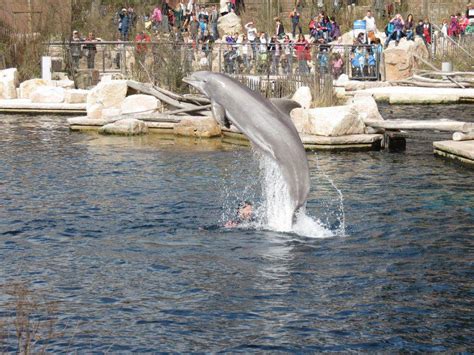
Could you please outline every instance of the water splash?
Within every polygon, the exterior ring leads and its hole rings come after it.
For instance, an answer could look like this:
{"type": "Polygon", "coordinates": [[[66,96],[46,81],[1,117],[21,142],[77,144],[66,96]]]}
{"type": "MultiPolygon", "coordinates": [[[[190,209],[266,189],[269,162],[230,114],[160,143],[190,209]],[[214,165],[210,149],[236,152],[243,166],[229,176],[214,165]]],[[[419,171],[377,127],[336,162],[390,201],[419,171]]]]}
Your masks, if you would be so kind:
{"type": "Polygon", "coordinates": [[[264,219],[264,223],[268,229],[281,232],[292,232],[293,216],[293,206],[291,203],[287,185],[282,176],[281,171],[277,163],[272,159],[262,154],[256,154],[260,164],[260,169],[261,175],[263,200],[262,209],[264,219]]]}
{"type": "Polygon", "coordinates": [[[280,232],[285,232],[294,233],[303,236],[317,238],[325,238],[334,236],[334,233],[323,225],[320,220],[314,218],[306,214],[306,209],[302,208],[298,211],[295,222],[293,219],[293,206],[290,199],[287,185],[282,175],[279,165],[272,159],[260,154],[255,155],[259,158],[262,186],[263,202],[257,214],[260,218],[260,223],[262,228],[280,232]]]}
{"type": "Polygon", "coordinates": [[[336,233],[337,236],[346,236],[345,221],[344,201],[344,197],[342,191],[338,188],[334,182],[324,171],[320,166],[318,157],[315,154],[316,161],[316,165],[317,169],[320,173],[330,184],[336,191],[338,193],[339,199],[339,217],[340,225],[336,233]]]}
{"type": "Polygon", "coordinates": [[[345,235],[345,221],[342,192],[338,189],[332,180],[322,170],[317,162],[318,170],[321,174],[339,194],[340,209],[337,213],[340,227],[335,231],[319,219],[307,214],[306,208],[301,208],[293,221],[293,210],[286,182],[283,177],[279,166],[274,160],[258,152],[253,150],[254,160],[246,167],[247,171],[242,171],[239,179],[232,178],[231,172],[225,171],[225,183],[220,191],[223,195],[223,211],[220,222],[224,224],[230,220],[235,220],[237,216],[237,210],[236,201],[252,201],[254,205],[254,218],[251,222],[239,224],[239,228],[265,230],[294,234],[301,236],[313,238],[325,238],[345,235]],[[254,175],[255,170],[259,170],[259,176],[254,175]]]}

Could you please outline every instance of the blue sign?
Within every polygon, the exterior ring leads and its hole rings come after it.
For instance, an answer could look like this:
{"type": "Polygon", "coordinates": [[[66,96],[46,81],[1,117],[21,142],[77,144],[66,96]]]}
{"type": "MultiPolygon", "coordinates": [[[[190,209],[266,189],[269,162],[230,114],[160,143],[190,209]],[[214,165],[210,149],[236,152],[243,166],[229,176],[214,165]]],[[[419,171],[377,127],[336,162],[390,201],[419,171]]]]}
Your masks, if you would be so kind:
{"type": "Polygon", "coordinates": [[[353,29],[356,30],[361,30],[365,31],[366,29],[366,21],[364,20],[356,20],[355,22],[354,20],[353,29]]]}

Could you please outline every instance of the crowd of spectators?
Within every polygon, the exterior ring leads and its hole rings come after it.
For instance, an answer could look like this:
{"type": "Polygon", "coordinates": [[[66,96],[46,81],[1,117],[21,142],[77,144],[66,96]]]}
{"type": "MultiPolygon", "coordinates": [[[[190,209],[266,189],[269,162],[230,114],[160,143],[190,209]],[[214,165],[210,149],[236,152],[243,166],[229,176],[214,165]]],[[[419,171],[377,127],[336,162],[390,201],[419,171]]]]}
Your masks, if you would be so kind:
{"type": "MultiPolygon", "coordinates": [[[[331,73],[337,78],[345,69],[345,65],[350,65],[352,76],[369,77],[378,78],[378,64],[383,51],[393,40],[397,46],[403,37],[410,41],[420,36],[428,47],[432,42],[433,27],[427,18],[416,21],[411,13],[404,19],[400,13],[394,15],[388,22],[383,30],[379,30],[373,13],[369,10],[364,18],[366,30],[357,34],[349,48],[341,46],[341,30],[336,18],[321,10],[308,21],[302,18],[302,6],[299,0],[288,16],[287,22],[278,17],[274,17],[274,30],[269,33],[257,30],[255,22],[249,22],[244,25],[244,32],[221,37],[217,25],[220,17],[232,12],[239,13],[245,6],[243,0],[228,0],[225,12],[213,5],[209,7],[195,4],[194,0],[189,0],[185,3],[180,0],[173,9],[167,0],[163,0],[160,6],[156,6],[147,14],[138,17],[132,7],[122,7],[114,17],[117,28],[117,40],[129,41],[132,34],[137,34],[132,38],[136,43],[135,51],[138,58],[144,57],[147,51],[147,42],[152,42],[152,38],[164,37],[187,48],[192,48],[202,70],[210,66],[212,49],[216,41],[220,44],[224,71],[228,73],[256,73],[287,74],[296,73],[305,74],[317,70],[323,73],[331,73]],[[284,22],[291,24],[291,31],[285,31],[284,22]],[[137,21],[141,22],[140,31],[136,30],[137,21]]],[[[443,22],[441,31],[443,35],[455,39],[473,33],[473,24],[469,22],[468,14],[458,14],[443,22]]],[[[82,40],[76,30],[71,40],[71,54],[74,67],[78,66],[80,56],[86,54],[88,68],[94,68],[94,58],[96,51],[94,34],[90,33],[82,47],[73,43],[82,40]]],[[[120,68],[120,52],[118,49],[114,63],[120,68]]],[[[392,15],[393,9],[387,7],[385,15],[392,15]]],[[[352,10],[357,2],[353,1],[347,5],[352,10]]],[[[375,10],[380,17],[380,8],[375,10]]],[[[119,44],[116,49],[124,48],[119,44]]]]}

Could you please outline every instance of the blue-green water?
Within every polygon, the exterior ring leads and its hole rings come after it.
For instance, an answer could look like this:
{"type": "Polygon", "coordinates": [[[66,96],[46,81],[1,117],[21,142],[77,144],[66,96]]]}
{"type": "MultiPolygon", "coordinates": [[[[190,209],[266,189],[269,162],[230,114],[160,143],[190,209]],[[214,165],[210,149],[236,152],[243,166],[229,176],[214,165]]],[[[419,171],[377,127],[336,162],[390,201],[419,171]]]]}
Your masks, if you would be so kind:
{"type": "MultiPolygon", "coordinates": [[[[307,214],[321,220],[329,231],[337,231],[341,224],[340,196],[324,175],[328,176],[343,194],[346,236],[320,239],[260,230],[207,228],[222,223],[229,215],[229,209],[243,199],[259,200],[260,185],[257,165],[248,149],[203,142],[199,144],[157,140],[156,136],[133,138],[106,137],[69,132],[64,117],[0,116],[0,285],[0,319],[6,323],[0,342],[0,350],[17,351],[12,320],[15,314],[6,290],[15,282],[21,281],[43,299],[57,301],[53,334],[47,345],[41,339],[34,348],[60,352],[119,351],[420,351],[473,351],[474,171],[433,156],[431,142],[408,141],[405,153],[373,152],[307,153],[311,169],[312,187],[307,214]]],[[[382,107],[384,116],[439,115],[439,108],[382,107]]]]}

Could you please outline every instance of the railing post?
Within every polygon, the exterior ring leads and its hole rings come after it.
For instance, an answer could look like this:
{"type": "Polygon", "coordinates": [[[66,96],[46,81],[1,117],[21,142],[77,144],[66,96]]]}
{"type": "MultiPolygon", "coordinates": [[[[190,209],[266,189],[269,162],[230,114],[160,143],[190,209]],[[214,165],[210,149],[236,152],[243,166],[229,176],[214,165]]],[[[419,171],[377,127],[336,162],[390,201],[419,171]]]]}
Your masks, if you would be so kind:
{"type": "Polygon", "coordinates": [[[126,77],[127,75],[127,61],[126,57],[127,51],[127,47],[126,49],[127,44],[125,43],[124,42],[122,50],[123,54],[122,58],[123,66],[123,72],[126,77]]]}
{"type": "Polygon", "coordinates": [[[221,74],[222,70],[222,55],[221,51],[222,47],[221,43],[218,44],[219,48],[219,70],[218,70],[221,74]]]}
{"type": "Polygon", "coordinates": [[[103,68],[102,72],[105,73],[105,45],[100,46],[102,47],[102,70],[103,68]]]}

